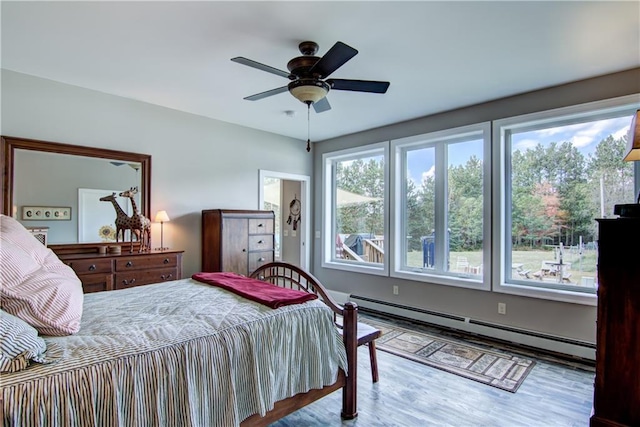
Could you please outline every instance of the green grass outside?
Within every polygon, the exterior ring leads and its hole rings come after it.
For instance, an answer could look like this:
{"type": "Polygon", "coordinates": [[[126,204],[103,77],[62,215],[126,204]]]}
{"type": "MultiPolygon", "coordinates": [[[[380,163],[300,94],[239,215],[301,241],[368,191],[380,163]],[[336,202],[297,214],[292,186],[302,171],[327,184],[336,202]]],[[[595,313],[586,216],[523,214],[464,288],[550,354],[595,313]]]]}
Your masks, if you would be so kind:
{"type": "MultiPolygon", "coordinates": [[[[578,284],[582,284],[582,277],[595,277],[597,252],[594,250],[584,250],[582,257],[575,251],[568,249],[564,251],[563,258],[563,263],[571,263],[571,268],[566,270],[571,274],[569,279],[571,283],[578,284]]],[[[555,262],[553,250],[528,250],[524,251],[512,251],[512,263],[517,264],[523,264],[522,270],[529,270],[532,280],[539,280],[533,277],[533,273],[538,272],[542,265],[543,261],[555,262]]],[[[472,252],[450,252],[450,268],[455,271],[458,257],[466,257],[471,267],[476,267],[482,265],[482,252],[478,251],[472,252]]],[[[422,251],[413,251],[408,253],[408,262],[409,266],[422,267],[422,251]]]]}

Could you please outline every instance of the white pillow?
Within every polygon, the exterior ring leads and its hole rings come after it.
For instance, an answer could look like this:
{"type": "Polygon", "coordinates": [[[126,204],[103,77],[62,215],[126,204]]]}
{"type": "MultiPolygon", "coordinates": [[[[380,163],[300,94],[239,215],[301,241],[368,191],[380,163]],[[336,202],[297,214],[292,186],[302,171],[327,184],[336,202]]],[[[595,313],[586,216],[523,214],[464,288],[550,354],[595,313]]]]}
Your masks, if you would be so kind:
{"type": "Polygon", "coordinates": [[[82,284],[72,269],[66,265],[49,249],[44,246],[16,220],[4,215],[0,215],[0,260],[2,267],[0,271],[0,308],[30,324],[42,334],[56,336],[73,334],[79,331],[83,304],[83,293],[82,284]]]}

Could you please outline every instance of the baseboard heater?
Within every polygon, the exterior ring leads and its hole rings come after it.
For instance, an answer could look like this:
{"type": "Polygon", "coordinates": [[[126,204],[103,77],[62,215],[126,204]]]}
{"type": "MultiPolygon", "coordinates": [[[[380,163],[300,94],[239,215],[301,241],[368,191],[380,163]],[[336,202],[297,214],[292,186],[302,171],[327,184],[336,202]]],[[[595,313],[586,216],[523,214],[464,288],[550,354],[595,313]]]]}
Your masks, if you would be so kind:
{"type": "Polygon", "coordinates": [[[592,343],[508,326],[430,310],[413,307],[352,294],[349,299],[357,304],[364,312],[368,310],[381,313],[435,325],[442,327],[459,330],[499,340],[513,343],[542,350],[559,355],[566,355],[587,360],[594,361],[596,344],[592,343]]]}

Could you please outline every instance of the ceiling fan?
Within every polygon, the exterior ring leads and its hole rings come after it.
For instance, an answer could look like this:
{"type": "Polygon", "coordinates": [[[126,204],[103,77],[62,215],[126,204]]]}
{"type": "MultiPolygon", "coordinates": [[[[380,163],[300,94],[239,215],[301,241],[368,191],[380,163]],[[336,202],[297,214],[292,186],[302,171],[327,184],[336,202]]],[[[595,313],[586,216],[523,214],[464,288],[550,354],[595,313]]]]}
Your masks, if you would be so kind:
{"type": "Polygon", "coordinates": [[[357,50],[339,41],[322,57],[315,56],[319,47],[317,43],[310,41],[306,41],[299,44],[299,49],[302,55],[292,59],[287,63],[288,72],[242,57],[231,58],[231,61],[284,77],[291,80],[288,85],[249,96],[243,99],[254,101],[288,91],[297,99],[309,106],[313,105],[315,111],[319,113],[332,109],[326,97],[330,89],[360,92],[379,93],[386,93],[390,83],[381,81],[338,79],[327,79],[331,74],[357,54],[357,50]]]}

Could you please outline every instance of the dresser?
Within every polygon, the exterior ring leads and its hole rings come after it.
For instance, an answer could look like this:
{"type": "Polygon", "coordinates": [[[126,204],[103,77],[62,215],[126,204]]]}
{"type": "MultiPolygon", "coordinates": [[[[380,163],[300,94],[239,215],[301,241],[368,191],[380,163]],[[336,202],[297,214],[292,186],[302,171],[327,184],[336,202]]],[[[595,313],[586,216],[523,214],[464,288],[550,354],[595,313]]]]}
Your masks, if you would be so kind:
{"type": "Polygon", "coordinates": [[[59,255],[60,259],[74,270],[82,282],[85,293],[115,290],[165,281],[180,279],[182,274],[182,257],[183,251],[166,250],[164,251],[153,251],[140,253],[104,254],[89,253],[67,254],[59,255]]]}
{"type": "Polygon", "coordinates": [[[594,394],[594,410],[590,422],[590,426],[640,426],[640,260],[638,248],[640,241],[640,218],[598,219],[599,227],[598,256],[598,282],[597,335],[595,389],[594,394]]]}
{"type": "Polygon", "coordinates": [[[273,211],[229,210],[218,210],[202,210],[202,271],[209,272],[216,272],[220,271],[233,272],[247,276],[260,266],[274,260],[275,236],[274,232],[275,218],[273,211]]]}

